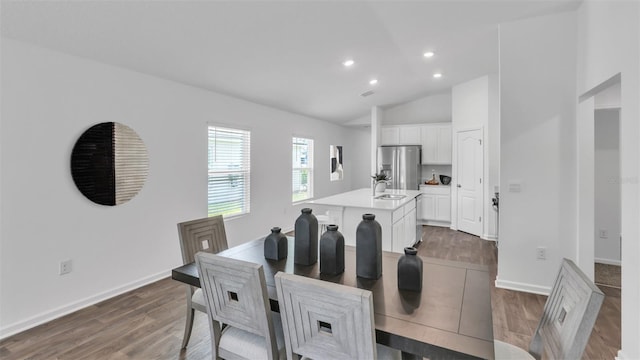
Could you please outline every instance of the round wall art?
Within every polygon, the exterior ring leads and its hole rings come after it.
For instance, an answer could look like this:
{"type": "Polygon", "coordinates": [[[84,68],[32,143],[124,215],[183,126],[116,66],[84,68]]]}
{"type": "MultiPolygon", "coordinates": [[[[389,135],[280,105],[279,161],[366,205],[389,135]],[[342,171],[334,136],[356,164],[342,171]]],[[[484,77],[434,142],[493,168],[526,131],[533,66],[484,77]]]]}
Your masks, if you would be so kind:
{"type": "Polygon", "coordinates": [[[125,125],[115,122],[106,122],[94,125],[81,135],[74,146],[71,157],[71,171],[73,179],[77,187],[83,195],[95,203],[110,206],[122,204],[132,199],[142,189],[148,174],[148,154],[144,143],[133,129],[125,125]]]}

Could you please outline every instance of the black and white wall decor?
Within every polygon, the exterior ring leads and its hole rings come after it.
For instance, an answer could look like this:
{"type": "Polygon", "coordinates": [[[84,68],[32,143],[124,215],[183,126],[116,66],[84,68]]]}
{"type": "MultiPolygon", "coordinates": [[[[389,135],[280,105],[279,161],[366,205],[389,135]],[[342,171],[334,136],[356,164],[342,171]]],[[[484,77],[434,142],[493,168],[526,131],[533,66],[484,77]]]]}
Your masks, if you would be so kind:
{"type": "Polygon", "coordinates": [[[330,181],[336,181],[343,180],[344,176],[343,161],[343,147],[335,145],[330,145],[330,181]]]}
{"type": "Polygon", "coordinates": [[[92,126],[81,135],[74,146],[71,157],[71,170],[73,179],[80,192],[91,201],[98,204],[112,206],[124,203],[132,199],[142,189],[148,174],[148,154],[144,143],[133,129],[125,125],[114,122],[106,122],[92,126]]]}

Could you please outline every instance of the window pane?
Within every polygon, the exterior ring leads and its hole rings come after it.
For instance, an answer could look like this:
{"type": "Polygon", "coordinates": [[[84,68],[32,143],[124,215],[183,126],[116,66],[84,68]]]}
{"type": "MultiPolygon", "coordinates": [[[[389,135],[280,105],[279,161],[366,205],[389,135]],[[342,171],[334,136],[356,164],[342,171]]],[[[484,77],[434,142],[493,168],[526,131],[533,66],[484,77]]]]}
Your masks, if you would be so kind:
{"type": "Polygon", "coordinates": [[[293,143],[292,152],[292,201],[295,202],[307,199],[313,197],[313,140],[309,139],[299,138],[294,137],[292,143],[293,143]]]}
{"type": "Polygon", "coordinates": [[[237,215],[249,212],[250,166],[250,135],[248,131],[215,127],[209,127],[208,168],[208,215],[237,215]]]}

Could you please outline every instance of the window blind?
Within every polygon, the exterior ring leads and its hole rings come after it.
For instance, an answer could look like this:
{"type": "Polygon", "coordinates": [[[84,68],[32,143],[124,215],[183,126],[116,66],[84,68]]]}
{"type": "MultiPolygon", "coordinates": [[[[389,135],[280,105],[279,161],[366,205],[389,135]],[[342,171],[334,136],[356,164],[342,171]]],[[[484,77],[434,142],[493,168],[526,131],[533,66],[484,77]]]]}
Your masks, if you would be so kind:
{"type": "Polygon", "coordinates": [[[228,216],[249,213],[250,209],[250,131],[210,126],[208,126],[208,216],[221,215],[228,216]]]}
{"type": "Polygon", "coordinates": [[[313,140],[304,138],[292,137],[292,201],[296,202],[311,198],[313,197],[313,140]]]}

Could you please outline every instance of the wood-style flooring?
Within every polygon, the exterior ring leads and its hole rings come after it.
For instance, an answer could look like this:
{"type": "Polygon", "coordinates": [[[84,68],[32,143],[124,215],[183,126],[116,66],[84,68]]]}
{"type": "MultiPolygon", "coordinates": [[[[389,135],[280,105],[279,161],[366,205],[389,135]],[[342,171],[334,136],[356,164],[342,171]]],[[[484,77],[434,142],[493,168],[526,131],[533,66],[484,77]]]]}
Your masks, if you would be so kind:
{"type": "MultiPolygon", "coordinates": [[[[194,327],[190,343],[186,350],[180,350],[185,320],[185,290],[184,285],[167,278],[84,309],[0,341],[0,359],[205,359],[210,359],[210,347],[207,320],[204,314],[196,312],[194,327]]],[[[493,326],[495,338],[526,348],[543,309],[545,297],[541,296],[495,288],[492,283],[493,326]]],[[[482,240],[477,237],[443,228],[424,227],[423,242],[419,247],[420,255],[489,265],[494,279],[496,268],[496,252],[494,243],[482,240]]],[[[620,347],[620,296],[618,292],[608,292],[584,356],[585,359],[613,359],[620,347]]]]}
{"type": "MultiPolygon", "coordinates": [[[[419,255],[490,265],[491,278],[494,338],[527,349],[532,335],[536,328],[544,307],[546,296],[495,288],[493,280],[497,271],[497,252],[494,242],[482,240],[475,236],[451,230],[447,228],[424,226],[423,231],[423,242],[419,247],[419,255]]],[[[614,359],[621,345],[621,326],[620,317],[621,311],[620,290],[615,288],[599,286],[606,296],[582,359],[614,359]]]]}

